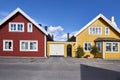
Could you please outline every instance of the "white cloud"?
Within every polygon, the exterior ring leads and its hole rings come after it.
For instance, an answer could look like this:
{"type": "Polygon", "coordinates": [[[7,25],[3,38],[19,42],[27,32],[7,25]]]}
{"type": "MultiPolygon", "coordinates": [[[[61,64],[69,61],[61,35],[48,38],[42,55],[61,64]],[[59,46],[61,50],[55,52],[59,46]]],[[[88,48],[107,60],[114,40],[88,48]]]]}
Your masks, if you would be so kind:
{"type": "Polygon", "coordinates": [[[60,32],[64,30],[61,26],[57,26],[53,27],[55,26],[51,26],[49,27],[48,28],[48,32],[53,33],[55,33],[60,32]]]}
{"type": "MultiPolygon", "coordinates": [[[[64,32],[64,28],[61,26],[49,26],[48,29],[48,33],[52,35],[54,35],[54,40],[57,41],[66,41],[67,39],[67,33],[64,32]]],[[[73,31],[75,32],[72,32],[68,35],[71,37],[78,31],[73,31]]]]}

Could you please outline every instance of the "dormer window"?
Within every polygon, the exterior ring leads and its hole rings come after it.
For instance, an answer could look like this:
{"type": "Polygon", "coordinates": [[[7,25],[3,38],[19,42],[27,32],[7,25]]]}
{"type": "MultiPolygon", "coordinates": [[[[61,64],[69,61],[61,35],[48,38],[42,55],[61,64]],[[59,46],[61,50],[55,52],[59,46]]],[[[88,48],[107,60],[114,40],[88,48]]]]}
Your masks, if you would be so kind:
{"type": "Polygon", "coordinates": [[[14,22],[10,22],[9,25],[9,32],[24,32],[24,23],[14,22]]]}
{"type": "Polygon", "coordinates": [[[27,28],[27,32],[32,32],[33,30],[32,23],[28,23],[27,28]]]}

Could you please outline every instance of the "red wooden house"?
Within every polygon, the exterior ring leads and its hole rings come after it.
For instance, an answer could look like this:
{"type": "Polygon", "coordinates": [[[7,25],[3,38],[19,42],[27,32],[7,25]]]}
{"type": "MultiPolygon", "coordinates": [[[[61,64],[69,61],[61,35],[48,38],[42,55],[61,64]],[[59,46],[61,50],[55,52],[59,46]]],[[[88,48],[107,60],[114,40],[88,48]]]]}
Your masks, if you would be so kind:
{"type": "Polygon", "coordinates": [[[4,19],[0,22],[0,56],[11,56],[28,57],[45,57],[46,55],[46,36],[49,34],[41,27],[40,27],[38,23],[37,23],[31,18],[23,11],[19,8],[18,8],[11,13],[4,19]]]}

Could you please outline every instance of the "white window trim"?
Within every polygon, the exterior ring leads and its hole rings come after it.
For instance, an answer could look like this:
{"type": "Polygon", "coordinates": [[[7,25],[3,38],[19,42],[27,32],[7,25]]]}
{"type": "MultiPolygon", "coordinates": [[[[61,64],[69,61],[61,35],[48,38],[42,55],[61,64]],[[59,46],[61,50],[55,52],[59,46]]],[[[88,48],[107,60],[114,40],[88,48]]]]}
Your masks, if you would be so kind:
{"type": "MultiPolygon", "coordinates": [[[[111,43],[111,51],[106,51],[105,49],[106,52],[111,53],[119,53],[119,42],[106,42],[106,44],[109,43],[111,43]],[[113,43],[117,43],[118,45],[118,51],[113,51],[113,43]]],[[[105,47],[106,47],[106,46],[105,45],[105,47]]]]}
{"type": "Polygon", "coordinates": [[[38,51],[38,40],[20,40],[20,51],[33,51],[37,52],[38,51]],[[21,47],[22,42],[28,42],[28,50],[26,50],[24,49],[25,50],[21,49],[22,45],[21,47]],[[31,42],[36,42],[36,46],[37,48],[34,50],[30,50],[30,46],[29,43],[31,42]]]}
{"type": "Polygon", "coordinates": [[[109,35],[110,35],[110,31],[109,27],[105,27],[105,35],[109,35]],[[108,34],[106,32],[106,28],[108,28],[108,34]]]}
{"type": "Polygon", "coordinates": [[[27,23],[27,32],[34,32],[33,31],[33,27],[32,23],[27,23]],[[29,25],[31,25],[31,31],[29,29],[29,25]]]}
{"type": "Polygon", "coordinates": [[[92,42],[84,42],[83,45],[84,52],[90,52],[92,50],[88,51],[90,50],[85,50],[85,43],[90,43],[92,48],[92,42]]]}
{"type": "Polygon", "coordinates": [[[13,45],[13,40],[3,40],[3,51],[13,51],[13,45]],[[5,43],[6,41],[11,42],[12,42],[11,46],[12,48],[10,49],[5,49],[5,43]]]}
{"type": "Polygon", "coordinates": [[[102,27],[89,27],[89,35],[102,35],[102,27]],[[101,28],[101,33],[99,34],[90,34],[90,28],[101,28]]]}
{"type": "MultiPolygon", "coordinates": [[[[9,25],[9,32],[24,32],[24,23],[22,22],[10,22],[9,25]],[[21,31],[15,30],[17,31],[12,31],[11,28],[11,24],[17,24],[15,25],[22,24],[23,26],[23,30],[21,31]]],[[[17,27],[18,27],[18,26],[17,25],[17,27]]]]}

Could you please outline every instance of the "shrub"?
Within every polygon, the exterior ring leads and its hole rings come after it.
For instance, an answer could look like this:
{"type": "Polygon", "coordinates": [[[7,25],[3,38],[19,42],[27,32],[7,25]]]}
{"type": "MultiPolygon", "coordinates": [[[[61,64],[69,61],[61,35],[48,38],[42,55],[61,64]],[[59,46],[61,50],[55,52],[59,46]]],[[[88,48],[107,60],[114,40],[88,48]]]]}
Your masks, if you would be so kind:
{"type": "Polygon", "coordinates": [[[80,45],[79,47],[78,45],[76,53],[78,58],[80,58],[85,54],[83,49],[80,45]]]}
{"type": "Polygon", "coordinates": [[[96,54],[100,52],[99,51],[97,47],[95,46],[93,46],[91,50],[91,52],[94,56],[95,58],[96,56],[96,54]]]}

